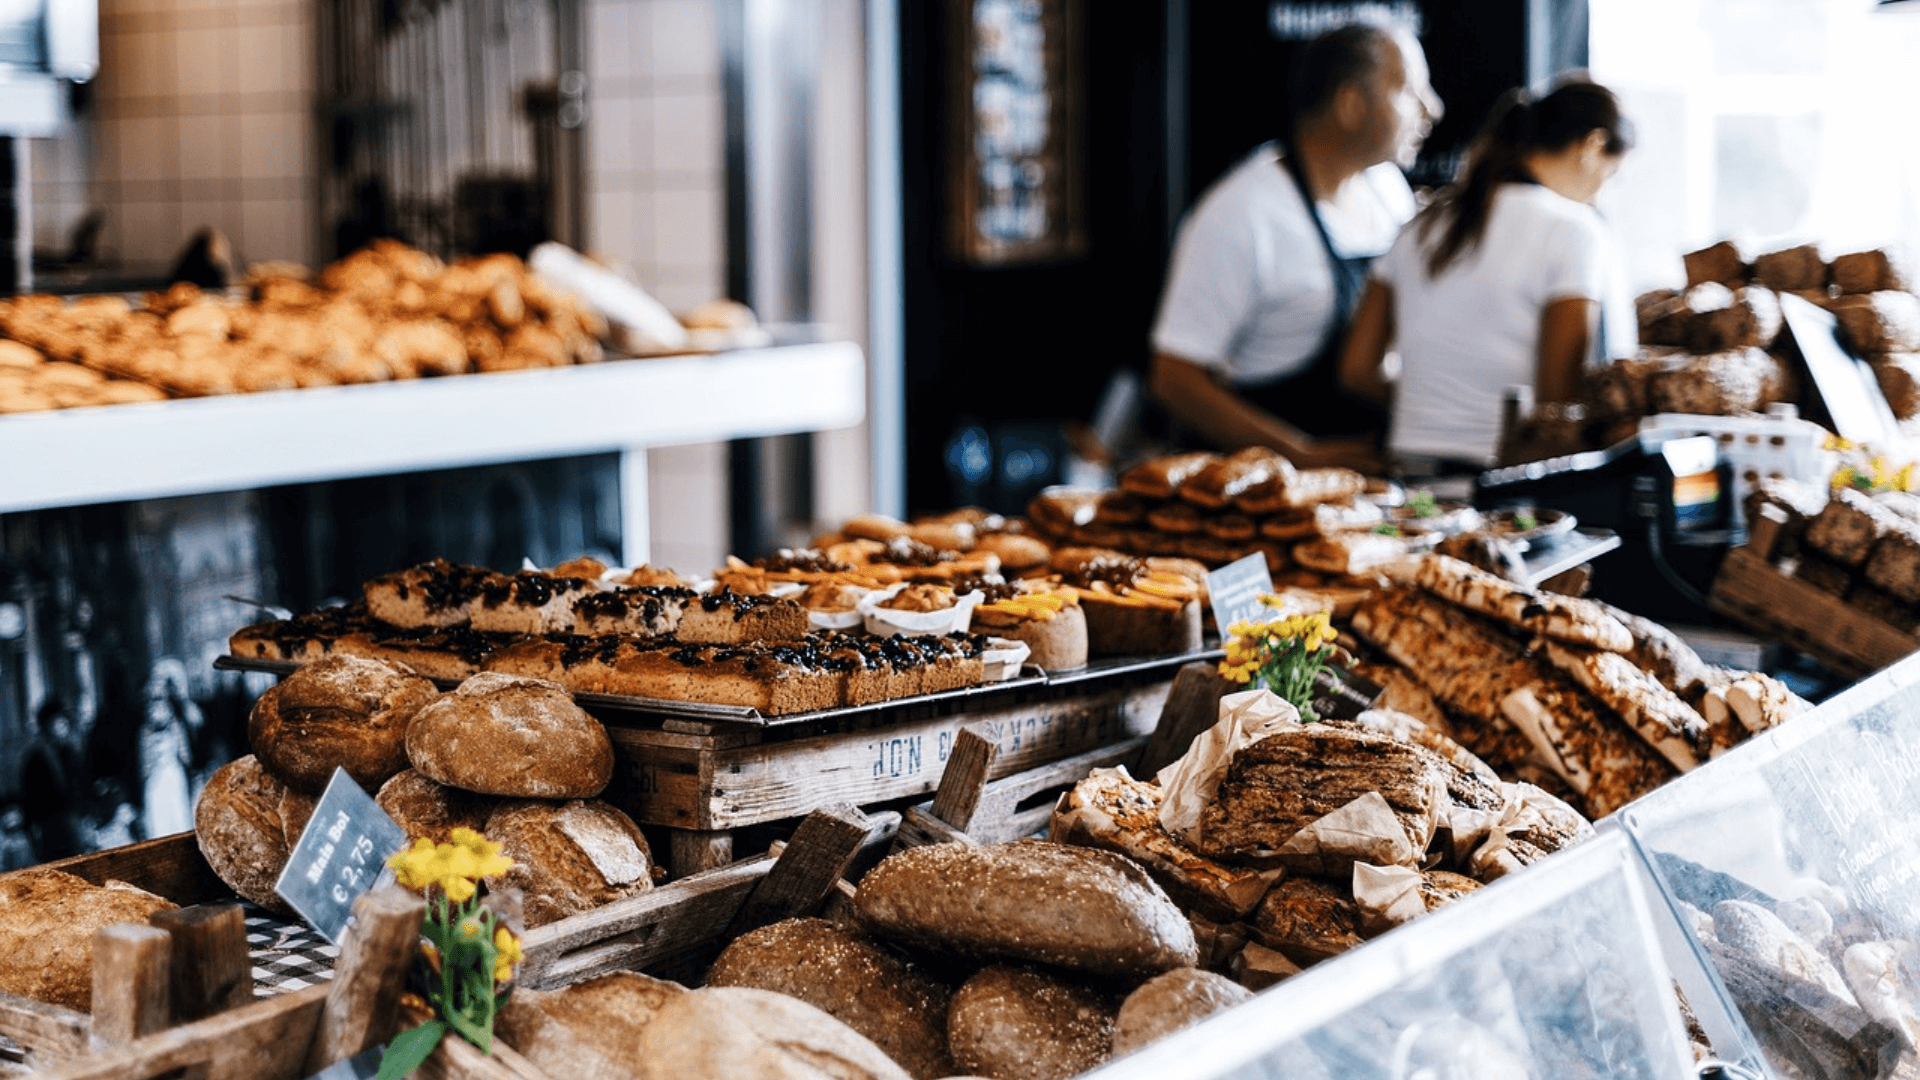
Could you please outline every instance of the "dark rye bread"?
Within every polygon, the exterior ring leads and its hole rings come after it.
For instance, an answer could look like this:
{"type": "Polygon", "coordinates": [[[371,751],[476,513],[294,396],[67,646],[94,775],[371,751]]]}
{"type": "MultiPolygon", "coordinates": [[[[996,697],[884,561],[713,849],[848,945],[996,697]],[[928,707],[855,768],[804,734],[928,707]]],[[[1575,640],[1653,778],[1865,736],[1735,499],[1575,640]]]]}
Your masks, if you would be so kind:
{"type": "Polygon", "coordinates": [[[1387,736],[1353,728],[1310,725],[1270,735],[1235,754],[1214,798],[1201,815],[1200,852],[1224,861],[1282,865],[1297,861],[1279,852],[1298,831],[1371,792],[1383,796],[1407,835],[1408,848],[1417,859],[1431,840],[1441,810],[1447,805],[1447,771],[1435,755],[1387,736]]]}
{"type": "Polygon", "coordinates": [[[336,767],[344,769],[363,789],[374,790],[408,766],[405,735],[416,712],[439,693],[430,681],[405,668],[384,661],[348,656],[334,656],[312,661],[262,694],[249,714],[248,738],[254,753],[279,779],[296,789],[317,795],[326,787],[336,767]]]}
{"type": "Polygon", "coordinates": [[[978,972],[955,992],[947,1022],[948,1038],[957,1067],[971,1074],[1005,1080],[1064,1080],[1094,1069],[1108,1059],[1117,1005],[1108,994],[1055,974],[1022,967],[991,965],[978,972]]]}
{"type": "Polygon", "coordinates": [[[1142,976],[1196,963],[1198,952],[1191,925],[1166,894],[1136,863],[1113,853],[1031,840],[984,846],[942,844],[909,849],[889,856],[864,878],[854,901],[863,925],[877,935],[908,944],[965,955],[1019,959],[1105,975],[1142,976]]]}
{"type": "Polygon", "coordinates": [[[714,963],[707,976],[708,986],[745,986],[787,994],[814,1005],[870,1039],[918,1080],[950,1076],[957,1071],[947,1047],[947,1016],[951,989],[896,953],[857,932],[820,918],[789,919],[749,932],[731,943],[714,963]]]}
{"type": "Polygon", "coordinates": [[[1358,906],[1347,886],[1309,877],[1287,877],[1270,889],[1254,912],[1250,924],[1254,938],[1263,945],[1280,952],[1303,968],[1340,954],[1361,944],[1358,906]]]}
{"type": "Polygon", "coordinates": [[[151,914],[176,907],[171,902],[118,880],[98,887],[74,875],[44,867],[0,874],[0,992],[85,1012],[91,1009],[93,933],[118,922],[146,925],[151,914]]]}
{"type": "Polygon", "coordinates": [[[1169,971],[1144,983],[1127,996],[1118,1011],[1112,1036],[1111,1051],[1114,1058],[1124,1055],[1250,999],[1253,992],[1219,974],[1194,968],[1169,971]]]}
{"type": "Polygon", "coordinates": [[[485,836],[502,845],[502,852],[516,864],[499,879],[500,886],[521,889],[526,926],[533,928],[651,890],[657,868],[646,840],[635,823],[622,812],[598,800],[578,800],[557,804],[539,801],[515,801],[502,804],[486,821],[485,836]]]}
{"type": "Polygon", "coordinates": [[[589,798],[602,792],[612,777],[612,746],[603,726],[578,707],[564,688],[544,681],[491,672],[477,675],[418,710],[406,737],[407,754],[415,768],[432,780],[470,791],[505,796],[553,799],[589,798]]]}

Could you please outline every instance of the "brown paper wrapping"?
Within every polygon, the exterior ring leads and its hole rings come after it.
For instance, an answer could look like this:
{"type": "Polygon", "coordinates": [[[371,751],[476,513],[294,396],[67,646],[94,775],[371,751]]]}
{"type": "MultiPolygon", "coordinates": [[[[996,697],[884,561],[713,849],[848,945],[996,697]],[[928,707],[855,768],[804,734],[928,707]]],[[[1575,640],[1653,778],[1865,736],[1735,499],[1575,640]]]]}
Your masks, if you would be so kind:
{"type": "Polygon", "coordinates": [[[1189,844],[1197,842],[1202,813],[1215,794],[1236,752],[1267,736],[1300,724],[1298,709],[1265,688],[1229,694],[1220,700],[1218,722],[1195,739],[1183,756],[1160,771],[1157,777],[1163,793],[1158,818],[1169,833],[1189,844]]]}

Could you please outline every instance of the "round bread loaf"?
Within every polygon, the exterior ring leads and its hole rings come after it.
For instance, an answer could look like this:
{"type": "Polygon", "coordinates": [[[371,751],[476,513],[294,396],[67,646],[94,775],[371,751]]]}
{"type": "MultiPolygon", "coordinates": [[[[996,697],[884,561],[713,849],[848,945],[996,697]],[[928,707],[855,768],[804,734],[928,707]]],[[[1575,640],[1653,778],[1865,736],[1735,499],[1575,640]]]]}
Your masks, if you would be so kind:
{"type": "Polygon", "coordinates": [[[667,999],[689,992],[679,984],[628,971],[617,971],[551,991],[516,989],[506,1007],[496,1016],[495,1035],[551,1076],[587,1080],[623,1080],[640,1072],[643,1066],[636,1053],[637,1038],[667,999]]]}
{"type": "Polygon", "coordinates": [[[833,1080],[910,1080],[907,1074],[868,1039],[810,1004],[784,994],[743,987],[712,987],[677,996],[663,1003],[638,1039],[634,1055],[643,1065],[634,1075],[639,1080],[833,1080]]]}
{"type": "Polygon", "coordinates": [[[1124,1000],[1118,1012],[1113,1031],[1111,1051],[1114,1056],[1129,1053],[1251,998],[1251,991],[1223,976],[1196,968],[1186,968],[1166,972],[1144,983],[1124,1000]]]}
{"type": "Polygon", "coordinates": [[[0,875],[0,991],[85,1012],[91,1009],[93,935],[99,929],[119,923],[147,924],[150,914],[176,907],[165,899],[119,881],[96,886],[79,877],[56,870],[35,868],[0,875]]]}
{"type": "Polygon", "coordinates": [[[955,1062],[964,1070],[1000,1080],[1051,1080],[1076,1076],[1097,1067],[1108,1058],[1116,1012],[1110,998],[1090,988],[1031,968],[993,965],[980,970],[954,993],[948,1016],[948,1039],[955,1062]]]}
{"type": "Polygon", "coordinates": [[[379,790],[374,801],[406,832],[409,842],[423,837],[437,844],[451,842],[451,830],[462,827],[483,833],[488,818],[499,805],[499,798],[465,791],[435,782],[417,770],[407,769],[391,778],[379,790]]]}
{"type": "Polygon", "coordinates": [[[946,1047],[946,1022],[950,988],[864,936],[820,918],[788,919],[753,931],[735,940],[716,960],[706,979],[709,986],[746,986],[788,994],[825,1011],[875,1043],[918,1080],[950,1076],[956,1070],[946,1047]]]}
{"type": "Polygon", "coordinates": [[[1032,839],[987,846],[944,844],[912,848],[890,855],[863,879],[854,902],[865,925],[878,935],[926,947],[982,956],[1022,959],[1106,975],[1138,977],[1196,964],[1199,952],[1190,922],[1137,863],[1114,853],[1032,839]]]}
{"type": "Polygon", "coordinates": [[[312,797],[293,791],[268,772],[254,755],[246,755],[216,770],[202,791],[195,812],[196,841],[205,860],[218,877],[242,897],[270,910],[291,914],[290,910],[274,891],[274,885],[316,804],[312,797]]]}
{"type": "Polygon", "coordinates": [[[407,766],[406,735],[413,716],[438,693],[430,681],[388,661],[332,655],[305,665],[259,697],[249,717],[249,741],[254,753],[275,776],[297,790],[320,793],[337,767],[345,769],[362,788],[373,791],[407,766]]]}
{"type": "Polygon", "coordinates": [[[565,689],[554,683],[530,678],[490,672],[475,675],[420,710],[407,734],[406,749],[415,768],[432,780],[469,791],[522,798],[559,799],[591,798],[604,790],[612,775],[612,746],[603,726],[579,708],[565,689]]]}
{"type": "Polygon", "coordinates": [[[516,864],[500,878],[501,885],[521,889],[526,927],[532,928],[652,889],[655,867],[648,844],[635,822],[616,809],[600,801],[578,800],[566,803],[514,802],[501,805],[487,820],[484,832],[516,864]]]}

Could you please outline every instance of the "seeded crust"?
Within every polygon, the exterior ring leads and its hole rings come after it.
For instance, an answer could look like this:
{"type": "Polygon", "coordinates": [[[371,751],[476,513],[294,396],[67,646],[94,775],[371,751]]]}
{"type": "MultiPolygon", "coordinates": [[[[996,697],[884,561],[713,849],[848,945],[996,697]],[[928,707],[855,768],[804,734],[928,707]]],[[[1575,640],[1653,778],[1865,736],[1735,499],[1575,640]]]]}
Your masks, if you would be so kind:
{"type": "Polygon", "coordinates": [[[951,1076],[957,1071],[948,1050],[946,1025],[951,988],[869,939],[825,919],[790,919],[749,932],[726,947],[709,971],[706,985],[751,987],[788,994],[825,1011],[875,1043],[918,1080],[951,1076]]]}
{"type": "Polygon", "coordinates": [[[1140,986],[1124,1000],[1117,1014],[1111,1048],[1113,1056],[1117,1057],[1131,1052],[1250,999],[1252,991],[1218,974],[1197,969],[1179,969],[1159,975],[1140,986]]]}
{"type": "Polygon", "coordinates": [[[309,663],[261,695],[249,715],[248,739],[256,755],[280,780],[297,789],[316,795],[326,787],[336,767],[345,769],[363,788],[374,789],[407,767],[405,735],[415,713],[438,693],[431,682],[404,668],[383,661],[336,655],[309,663]]]}
{"type": "Polygon", "coordinates": [[[95,931],[119,923],[146,925],[152,912],[173,909],[176,905],[121,881],[98,887],[76,876],[52,869],[33,868],[0,875],[0,991],[81,1011],[91,1011],[92,941],[95,931]]]}
{"type": "Polygon", "coordinates": [[[409,842],[423,837],[437,843],[450,842],[452,830],[463,827],[483,833],[488,818],[501,801],[496,797],[472,793],[437,783],[416,770],[408,769],[396,775],[379,788],[375,801],[406,832],[409,842]]]}
{"type": "Polygon", "coordinates": [[[1039,841],[1025,840],[982,847],[946,844],[909,849],[890,856],[864,878],[855,902],[864,926],[882,937],[949,952],[1032,961],[1098,974],[1136,977],[1197,963],[1198,951],[1190,923],[1164,892],[1136,863],[1112,853],[1039,841]]]}
{"type": "Polygon", "coordinates": [[[995,965],[982,969],[955,992],[947,1023],[949,1041],[957,1067],[973,1074],[1010,1080],[1061,1080],[1090,1071],[1108,1059],[1117,1008],[1109,996],[1055,975],[1027,968],[995,965]]]}

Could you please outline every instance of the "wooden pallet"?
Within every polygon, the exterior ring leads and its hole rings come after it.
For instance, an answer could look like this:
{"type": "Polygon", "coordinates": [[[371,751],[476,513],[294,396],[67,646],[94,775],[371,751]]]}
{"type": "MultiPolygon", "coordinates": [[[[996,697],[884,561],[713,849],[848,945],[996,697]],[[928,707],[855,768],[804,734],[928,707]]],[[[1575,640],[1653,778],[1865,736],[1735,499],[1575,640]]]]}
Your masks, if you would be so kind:
{"type": "Polygon", "coordinates": [[[1709,594],[1710,609],[1756,632],[1779,640],[1849,677],[1858,679],[1888,666],[1920,648],[1920,639],[1859,611],[1839,598],[1779,572],[1771,562],[1785,518],[1777,508],[1764,505],[1751,527],[1748,545],[1727,552],[1709,594]]]}
{"type": "Polygon", "coordinates": [[[675,876],[706,871],[731,862],[736,829],[796,817],[825,805],[873,806],[932,793],[964,727],[983,731],[1000,750],[992,772],[995,778],[1127,744],[1152,732],[1171,689],[1172,672],[1165,668],[1090,680],[1067,687],[1040,687],[969,713],[924,712],[909,706],[837,725],[757,728],[669,719],[656,728],[608,726],[616,754],[615,780],[603,797],[641,823],[671,829],[667,864],[675,876]]]}

